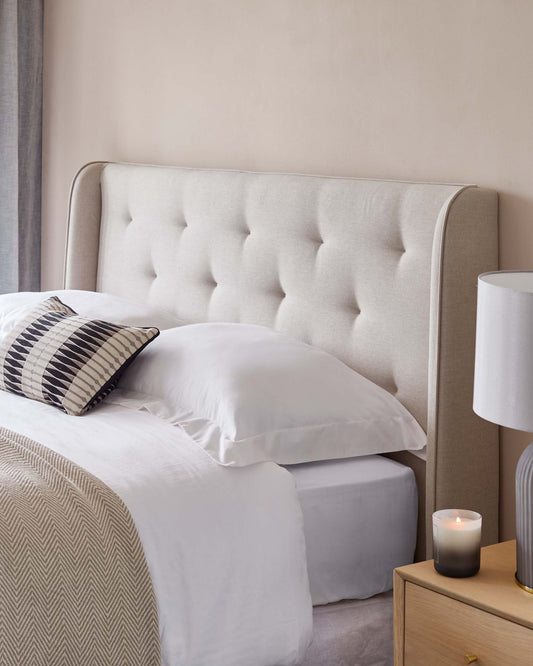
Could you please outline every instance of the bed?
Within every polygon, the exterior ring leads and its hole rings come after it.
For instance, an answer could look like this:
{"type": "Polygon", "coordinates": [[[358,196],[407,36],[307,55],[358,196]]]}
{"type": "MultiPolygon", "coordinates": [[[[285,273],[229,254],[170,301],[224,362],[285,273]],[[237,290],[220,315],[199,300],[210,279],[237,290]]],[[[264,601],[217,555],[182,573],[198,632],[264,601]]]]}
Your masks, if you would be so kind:
{"type": "MultiPolygon", "coordinates": [[[[400,452],[369,458],[352,469],[353,461],[289,468],[299,490],[299,507],[293,506],[286,474],[269,463],[234,471],[219,466],[202,472],[224,485],[229,474],[243,494],[264,490],[265,504],[271,503],[273,483],[277,484],[279,503],[268,508],[259,506],[249,520],[258,544],[268,549],[271,572],[283,570],[261,615],[238,586],[256,587],[256,607],[265,591],[244,567],[241,581],[234,581],[235,599],[219,598],[218,607],[235,605],[225,624],[220,617],[209,617],[206,587],[203,602],[194,602],[194,587],[181,581],[180,594],[190,598],[195,613],[184,612],[174,622],[187,629],[177,643],[169,638],[170,619],[162,631],[163,663],[235,663],[263,665],[300,663],[310,638],[310,604],[303,532],[309,543],[322,527],[307,522],[327,496],[335,496],[345,474],[350,478],[349,490],[355,497],[362,492],[354,481],[374,475],[396,489],[411,519],[400,532],[410,534],[403,549],[415,546],[418,559],[431,555],[430,514],[439,507],[464,506],[483,513],[483,543],[498,540],[498,428],[474,416],[471,403],[477,274],[498,267],[497,197],[494,192],[472,186],[416,183],[196,169],[98,162],[85,165],[76,176],[71,192],[65,282],[66,289],[105,293],[165,310],[186,323],[231,322],[269,327],[327,352],[397,398],[428,435],[425,453],[400,452]],[[245,606],[252,608],[238,659],[230,652],[221,655],[223,636],[235,631],[245,606]],[[281,618],[293,617],[294,625],[279,634],[271,615],[278,606],[281,618]],[[318,477],[326,495],[308,493],[318,477]],[[211,646],[197,637],[207,628],[213,639],[211,646]],[[280,542],[291,557],[279,560],[280,542]],[[282,592],[291,589],[289,604],[282,592]],[[269,543],[259,535],[267,530],[269,543]]],[[[130,497],[109,471],[114,461],[104,449],[74,452],[42,435],[43,405],[29,403],[19,408],[18,396],[0,396],[2,424],[57,449],[95,474],[122,496],[138,527],[150,525],[149,503],[136,500],[130,484],[130,497]]],[[[372,588],[361,590],[361,580],[329,580],[321,572],[321,554],[316,547],[308,554],[313,602],[321,604],[344,598],[365,597],[387,588],[387,580],[378,580],[372,588]]],[[[128,428],[131,438],[144,427],[152,430],[154,440],[176,436],[169,425],[143,412],[131,411],[128,428]]],[[[104,407],[117,430],[125,427],[118,403],[104,407]]],[[[164,577],[153,582],[157,599],[166,594],[164,577]]],[[[248,541],[232,524],[226,525],[236,543],[248,541]]],[[[338,554],[339,570],[348,567],[338,554]]],[[[191,448],[189,466],[197,465],[191,448]]],[[[214,576],[211,589],[221,593],[214,576]]],[[[208,570],[209,558],[198,552],[208,570]]],[[[159,555],[146,552],[150,562],[159,555]]]]}

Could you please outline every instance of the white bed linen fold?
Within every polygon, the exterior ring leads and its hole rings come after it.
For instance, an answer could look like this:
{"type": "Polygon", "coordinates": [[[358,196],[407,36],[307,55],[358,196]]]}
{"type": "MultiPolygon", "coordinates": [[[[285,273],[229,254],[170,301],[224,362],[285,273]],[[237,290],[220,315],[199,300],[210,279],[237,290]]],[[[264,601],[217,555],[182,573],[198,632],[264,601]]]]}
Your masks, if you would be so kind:
{"type": "Polygon", "coordinates": [[[271,462],[236,469],[219,466],[181,431],[152,415],[105,403],[83,417],[68,416],[53,407],[0,391],[0,424],[52,448],[98,477],[121,497],[131,514],[140,536],[157,597],[164,666],[280,666],[299,663],[311,638],[312,620],[301,511],[291,474],[271,462]]]}

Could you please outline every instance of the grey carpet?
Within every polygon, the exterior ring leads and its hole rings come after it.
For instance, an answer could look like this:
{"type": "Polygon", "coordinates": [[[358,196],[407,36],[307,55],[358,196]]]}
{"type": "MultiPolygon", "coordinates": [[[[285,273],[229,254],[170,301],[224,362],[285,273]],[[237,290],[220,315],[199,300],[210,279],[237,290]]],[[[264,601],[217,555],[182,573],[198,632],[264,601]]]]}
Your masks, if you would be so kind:
{"type": "Polygon", "coordinates": [[[393,599],[392,591],[364,600],[348,601],[315,607],[313,617],[314,622],[313,639],[302,666],[393,666],[393,599]]]}

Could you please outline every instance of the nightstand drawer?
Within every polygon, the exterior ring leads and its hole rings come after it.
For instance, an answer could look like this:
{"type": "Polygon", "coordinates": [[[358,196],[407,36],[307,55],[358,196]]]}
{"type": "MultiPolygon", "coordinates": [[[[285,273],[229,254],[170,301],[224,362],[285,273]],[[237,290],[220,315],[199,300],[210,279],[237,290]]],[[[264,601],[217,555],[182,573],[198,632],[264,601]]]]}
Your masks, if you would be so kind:
{"type": "Polygon", "coordinates": [[[465,664],[465,655],[477,656],[477,661],[471,662],[478,666],[511,666],[533,663],[533,631],[527,628],[407,581],[405,587],[405,625],[404,662],[405,666],[449,666],[465,664]]]}

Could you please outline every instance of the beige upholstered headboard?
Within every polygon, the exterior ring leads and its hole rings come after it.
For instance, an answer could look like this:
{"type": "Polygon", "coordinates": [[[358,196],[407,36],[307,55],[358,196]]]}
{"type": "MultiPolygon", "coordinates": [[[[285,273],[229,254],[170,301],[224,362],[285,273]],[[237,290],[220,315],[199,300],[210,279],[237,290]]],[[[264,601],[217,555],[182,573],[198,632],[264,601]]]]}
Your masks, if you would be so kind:
{"type": "Polygon", "coordinates": [[[409,453],[399,456],[416,470],[422,501],[420,555],[424,549],[424,531],[435,508],[460,507],[476,509],[483,514],[485,544],[498,540],[498,429],[472,412],[472,394],[477,274],[498,267],[497,195],[494,191],[468,186],[178,168],[101,162],[84,166],[75,178],[71,194],[65,287],[103,291],[161,306],[190,321],[234,321],[269,325],[328,351],[398,397],[428,432],[427,464],[409,453]]]}

